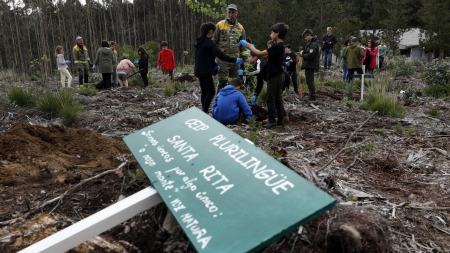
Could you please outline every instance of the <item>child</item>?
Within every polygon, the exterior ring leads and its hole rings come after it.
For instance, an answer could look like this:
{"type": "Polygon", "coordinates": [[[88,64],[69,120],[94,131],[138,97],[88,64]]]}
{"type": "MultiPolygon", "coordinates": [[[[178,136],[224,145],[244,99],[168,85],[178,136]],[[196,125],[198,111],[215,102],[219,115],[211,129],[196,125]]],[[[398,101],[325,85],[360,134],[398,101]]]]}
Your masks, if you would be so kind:
{"type": "Polygon", "coordinates": [[[133,63],[124,56],[120,62],[117,66],[117,74],[119,81],[120,87],[128,87],[128,85],[127,76],[131,68],[134,71],[132,72],[136,72],[136,68],[133,63]]]}
{"type": "Polygon", "coordinates": [[[68,70],[68,65],[66,65],[72,63],[68,60],[65,60],[64,57],[64,50],[62,46],[60,45],[59,44],[56,48],[55,52],[57,63],[58,70],[60,71],[61,77],[61,82],[63,89],[65,86],[65,82],[66,76],[68,80],[67,87],[71,88],[72,78],[72,77],[68,70]]]}
{"type": "Polygon", "coordinates": [[[143,47],[139,47],[138,50],[137,50],[140,57],[140,59],[135,61],[135,65],[139,65],[139,71],[143,80],[144,84],[144,88],[148,86],[148,55],[143,47]]]}
{"type": "Polygon", "coordinates": [[[176,66],[173,51],[170,49],[168,49],[168,41],[164,41],[160,44],[162,49],[159,53],[157,61],[157,69],[161,69],[163,72],[163,74],[168,74],[171,80],[173,81],[173,73],[176,73],[176,66]]]}
{"type": "Polygon", "coordinates": [[[208,113],[209,107],[215,94],[215,85],[212,77],[215,71],[218,67],[215,61],[215,57],[218,57],[220,60],[232,63],[241,64],[243,63],[242,58],[233,58],[226,55],[220,50],[212,39],[216,29],[216,24],[209,22],[201,25],[200,30],[200,36],[197,40],[194,46],[195,48],[195,59],[194,74],[199,79],[201,90],[201,100],[202,108],[205,113],[208,113]]]}
{"type": "Polygon", "coordinates": [[[259,95],[263,87],[263,82],[268,80],[267,79],[267,60],[266,60],[262,58],[258,58],[255,53],[251,52],[248,58],[249,63],[254,66],[254,70],[252,71],[248,74],[249,76],[256,75],[257,79],[257,85],[253,96],[251,102],[252,105],[256,105],[256,102],[259,95]]]}
{"type": "Polygon", "coordinates": [[[241,114],[244,113],[248,121],[253,115],[251,110],[248,105],[244,95],[240,91],[242,84],[241,78],[233,78],[230,84],[221,89],[217,95],[213,106],[212,113],[213,118],[225,125],[236,124],[239,119],[241,114]]]}
{"type": "Polygon", "coordinates": [[[285,35],[286,37],[288,27],[283,23],[277,23],[271,27],[271,32],[270,37],[277,43],[264,51],[260,51],[256,49],[244,40],[240,40],[239,44],[248,48],[259,57],[268,57],[267,67],[268,69],[267,94],[267,103],[269,114],[269,120],[267,124],[263,125],[264,128],[271,128],[278,125],[284,125],[284,107],[282,97],[282,88],[285,81],[285,77],[283,69],[283,65],[285,50],[284,41],[285,35]],[[278,117],[278,123],[276,120],[278,117]]]}

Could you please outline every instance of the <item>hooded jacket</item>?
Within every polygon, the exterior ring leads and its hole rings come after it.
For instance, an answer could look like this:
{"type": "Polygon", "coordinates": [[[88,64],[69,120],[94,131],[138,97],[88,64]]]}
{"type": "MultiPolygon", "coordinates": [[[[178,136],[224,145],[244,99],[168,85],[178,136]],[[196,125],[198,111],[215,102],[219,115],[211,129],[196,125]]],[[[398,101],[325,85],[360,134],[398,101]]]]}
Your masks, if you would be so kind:
{"type": "Polygon", "coordinates": [[[364,52],[358,42],[352,42],[347,48],[347,49],[344,53],[343,58],[344,56],[347,60],[348,69],[357,69],[362,68],[362,59],[364,56],[364,52]]]}
{"type": "Polygon", "coordinates": [[[168,49],[164,50],[161,50],[158,55],[157,63],[157,67],[160,66],[161,66],[161,70],[166,71],[173,71],[173,70],[175,67],[175,63],[174,54],[172,50],[168,49]]]}
{"type": "Polygon", "coordinates": [[[213,118],[225,125],[234,124],[237,122],[240,116],[240,112],[243,112],[246,116],[247,119],[250,119],[253,115],[243,94],[232,85],[228,85],[221,89],[216,97],[215,102],[213,106],[212,112],[213,118]]]}
{"type": "Polygon", "coordinates": [[[113,68],[116,63],[115,58],[112,51],[109,47],[101,47],[101,48],[97,50],[96,57],[94,64],[97,65],[99,73],[111,73],[113,72],[113,68]]]}
{"type": "Polygon", "coordinates": [[[310,69],[319,70],[319,65],[320,57],[319,46],[317,36],[314,36],[306,45],[303,50],[303,54],[302,57],[303,59],[301,69],[310,69]]]}
{"type": "Polygon", "coordinates": [[[232,63],[236,62],[236,58],[233,58],[226,55],[218,48],[214,41],[207,37],[198,38],[194,46],[195,50],[195,60],[194,73],[196,77],[212,76],[214,73],[216,65],[215,59],[217,56],[220,60],[232,63]]]}

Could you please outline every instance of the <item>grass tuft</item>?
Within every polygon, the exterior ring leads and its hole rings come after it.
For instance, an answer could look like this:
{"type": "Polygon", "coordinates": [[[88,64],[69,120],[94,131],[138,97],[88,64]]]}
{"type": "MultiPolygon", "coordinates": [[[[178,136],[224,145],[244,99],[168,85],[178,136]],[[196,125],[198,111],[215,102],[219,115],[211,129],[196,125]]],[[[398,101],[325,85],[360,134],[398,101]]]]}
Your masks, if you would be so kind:
{"type": "Polygon", "coordinates": [[[35,95],[34,94],[33,90],[28,90],[21,87],[16,87],[14,86],[9,89],[8,94],[7,96],[11,103],[14,103],[20,107],[32,107],[36,105],[36,101],[37,99],[35,95]]]}

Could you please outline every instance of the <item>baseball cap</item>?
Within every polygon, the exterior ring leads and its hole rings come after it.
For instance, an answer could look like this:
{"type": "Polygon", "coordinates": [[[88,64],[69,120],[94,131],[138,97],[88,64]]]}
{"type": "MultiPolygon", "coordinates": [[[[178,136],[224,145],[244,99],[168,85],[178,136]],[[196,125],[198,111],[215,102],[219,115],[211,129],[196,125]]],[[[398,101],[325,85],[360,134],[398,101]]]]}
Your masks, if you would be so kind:
{"type": "Polygon", "coordinates": [[[110,41],[110,45],[115,45],[117,43],[114,41],[110,41]]]}
{"type": "Polygon", "coordinates": [[[76,39],[77,40],[82,39],[82,37],[81,36],[77,36],[76,39]]]}
{"type": "Polygon", "coordinates": [[[238,10],[236,5],[235,4],[231,4],[227,6],[227,10],[232,9],[237,11],[238,10]]]}

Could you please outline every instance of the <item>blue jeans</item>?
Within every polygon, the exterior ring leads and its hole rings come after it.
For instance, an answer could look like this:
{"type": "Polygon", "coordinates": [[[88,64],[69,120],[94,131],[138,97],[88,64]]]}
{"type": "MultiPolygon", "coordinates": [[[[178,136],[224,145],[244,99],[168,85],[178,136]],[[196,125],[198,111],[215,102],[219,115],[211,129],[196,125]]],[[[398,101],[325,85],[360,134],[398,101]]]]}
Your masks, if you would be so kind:
{"type": "Polygon", "coordinates": [[[324,68],[331,68],[332,62],[332,49],[325,49],[323,50],[324,56],[324,68]]]}
{"type": "Polygon", "coordinates": [[[342,62],[341,65],[342,63],[343,74],[342,78],[343,82],[346,82],[347,80],[348,70],[348,66],[347,62],[342,62]]]}

